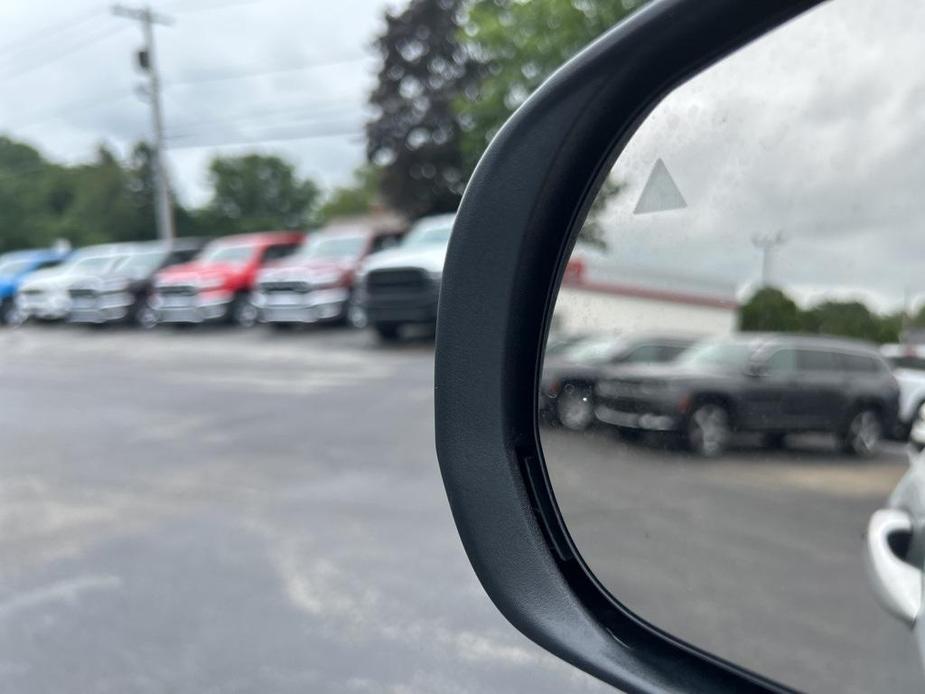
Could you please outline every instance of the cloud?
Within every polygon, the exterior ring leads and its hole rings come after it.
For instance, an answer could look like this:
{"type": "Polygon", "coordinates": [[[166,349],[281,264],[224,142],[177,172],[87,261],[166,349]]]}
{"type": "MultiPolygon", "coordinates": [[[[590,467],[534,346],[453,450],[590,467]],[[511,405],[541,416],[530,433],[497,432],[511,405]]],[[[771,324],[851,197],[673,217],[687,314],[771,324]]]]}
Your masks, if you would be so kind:
{"type": "Polygon", "coordinates": [[[754,235],[782,232],[787,242],[775,252],[772,280],[799,293],[817,296],[850,294],[877,297],[880,307],[898,308],[905,292],[925,296],[921,231],[925,226],[925,207],[918,187],[925,178],[925,130],[925,80],[919,68],[925,55],[920,39],[925,23],[925,9],[913,3],[905,3],[902,12],[886,12],[864,0],[843,0],[823,5],[715,65],[669,95],[640,128],[615,165],[612,176],[626,183],[625,191],[610,204],[605,221],[611,253],[624,262],[660,270],[681,269],[744,286],[758,278],[761,256],[751,241],[754,235]],[[689,205],[684,210],[634,216],[633,208],[656,159],[662,158],[689,205]]]}
{"type": "MultiPolygon", "coordinates": [[[[154,8],[175,18],[173,25],[156,30],[157,53],[163,79],[167,131],[187,136],[173,140],[176,147],[203,144],[207,146],[171,150],[169,157],[175,185],[183,201],[201,203],[207,191],[205,164],[215,154],[257,150],[285,156],[295,162],[303,175],[312,175],[328,187],[348,181],[352,169],[363,161],[365,148],[361,127],[367,115],[366,96],[373,81],[377,59],[369,46],[380,28],[386,0],[343,0],[326,4],[320,13],[318,3],[295,0],[266,0],[254,3],[210,0],[162,0],[154,8]],[[356,133],[308,139],[272,139],[312,133],[323,122],[340,124],[345,131],[356,125],[356,133]],[[243,142],[237,145],[212,146],[224,142],[243,142]]],[[[136,140],[150,136],[149,108],[134,92],[142,77],[134,66],[134,53],[142,45],[139,26],[110,14],[108,4],[93,0],[75,0],[59,13],[44,3],[3,3],[0,7],[0,132],[33,143],[52,159],[71,163],[90,158],[99,142],[106,142],[124,155],[136,140]]]]}

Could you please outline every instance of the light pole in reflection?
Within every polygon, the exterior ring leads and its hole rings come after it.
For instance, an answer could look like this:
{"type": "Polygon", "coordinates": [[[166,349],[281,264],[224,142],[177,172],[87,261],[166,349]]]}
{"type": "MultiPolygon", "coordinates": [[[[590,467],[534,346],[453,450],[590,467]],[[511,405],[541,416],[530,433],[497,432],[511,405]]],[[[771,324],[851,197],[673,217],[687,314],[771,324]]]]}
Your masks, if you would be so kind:
{"type": "Polygon", "coordinates": [[[781,230],[771,233],[757,234],[752,237],[752,244],[762,252],[761,275],[761,286],[765,287],[769,286],[771,273],[772,259],[773,254],[776,249],[784,244],[787,240],[781,230]]]}

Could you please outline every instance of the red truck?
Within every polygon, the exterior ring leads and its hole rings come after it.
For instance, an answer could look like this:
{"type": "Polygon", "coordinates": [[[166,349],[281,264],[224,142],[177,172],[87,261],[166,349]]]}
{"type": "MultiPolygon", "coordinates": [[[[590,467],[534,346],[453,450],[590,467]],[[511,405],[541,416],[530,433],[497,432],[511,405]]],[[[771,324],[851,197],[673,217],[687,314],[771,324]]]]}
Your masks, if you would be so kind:
{"type": "Polygon", "coordinates": [[[150,305],[158,323],[200,323],[214,321],[223,321],[244,326],[254,325],[258,312],[249,299],[258,272],[264,264],[287,256],[301,245],[305,237],[301,232],[275,231],[244,234],[224,237],[209,243],[193,261],[163,270],[156,275],[150,305]]]}

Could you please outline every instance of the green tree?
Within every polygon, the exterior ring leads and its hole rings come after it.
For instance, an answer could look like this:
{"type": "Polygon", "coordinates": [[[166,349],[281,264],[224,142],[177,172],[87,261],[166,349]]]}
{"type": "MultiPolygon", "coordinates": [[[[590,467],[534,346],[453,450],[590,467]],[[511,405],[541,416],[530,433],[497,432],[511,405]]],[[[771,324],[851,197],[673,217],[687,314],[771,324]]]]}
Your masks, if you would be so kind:
{"type": "Polygon", "coordinates": [[[467,180],[460,145],[461,132],[454,102],[458,95],[469,90],[475,75],[473,63],[459,44],[458,17],[464,0],[410,0],[406,8],[398,13],[386,13],[384,31],[375,44],[382,58],[377,84],[369,99],[377,114],[367,125],[367,154],[370,162],[381,168],[381,191],[387,204],[411,218],[428,214],[455,211],[467,180]]]}
{"type": "Polygon", "coordinates": [[[803,317],[803,327],[804,331],[813,333],[849,337],[874,341],[879,341],[883,328],[880,317],[874,313],[865,305],[858,301],[826,301],[804,312],[803,317]]]}
{"type": "Polygon", "coordinates": [[[309,179],[300,180],[296,174],[293,165],[277,156],[250,154],[236,157],[216,157],[209,165],[209,177],[213,190],[212,200],[200,214],[200,223],[211,235],[285,228],[289,229],[306,228],[312,222],[320,197],[319,188],[309,179]]]}
{"type": "Polygon", "coordinates": [[[743,331],[759,331],[792,332],[800,330],[802,326],[802,318],[800,309],[794,301],[780,289],[769,287],[765,287],[755,292],[740,308],[739,315],[739,329],[743,331]]]}
{"type": "Polygon", "coordinates": [[[462,24],[460,40],[470,56],[481,65],[478,85],[457,96],[456,105],[464,132],[462,146],[468,171],[472,168],[491,139],[507,118],[546,77],[595,38],[620,21],[645,0],[615,0],[609,3],[590,0],[471,0],[462,24]]]}
{"type": "Polygon", "coordinates": [[[380,180],[380,172],[377,168],[370,165],[365,165],[354,171],[351,184],[334,189],[320,207],[318,215],[320,223],[325,223],[337,217],[367,214],[377,205],[380,180]]]}

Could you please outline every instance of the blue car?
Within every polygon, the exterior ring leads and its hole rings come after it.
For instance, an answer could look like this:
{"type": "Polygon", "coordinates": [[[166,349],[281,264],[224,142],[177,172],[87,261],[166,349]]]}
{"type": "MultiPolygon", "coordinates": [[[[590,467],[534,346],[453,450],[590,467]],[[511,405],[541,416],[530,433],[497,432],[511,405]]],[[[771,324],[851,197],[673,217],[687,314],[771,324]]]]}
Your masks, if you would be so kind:
{"type": "Polygon", "coordinates": [[[10,252],[0,256],[0,324],[7,324],[15,321],[15,295],[21,281],[31,273],[37,270],[51,267],[60,264],[70,255],[70,250],[38,249],[30,249],[10,252]]]}

